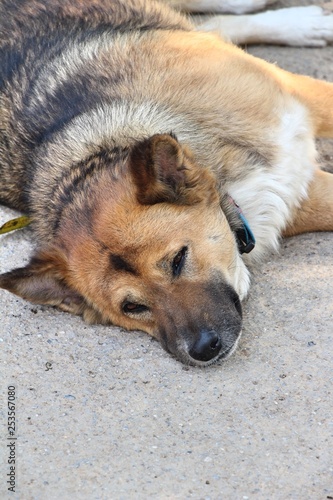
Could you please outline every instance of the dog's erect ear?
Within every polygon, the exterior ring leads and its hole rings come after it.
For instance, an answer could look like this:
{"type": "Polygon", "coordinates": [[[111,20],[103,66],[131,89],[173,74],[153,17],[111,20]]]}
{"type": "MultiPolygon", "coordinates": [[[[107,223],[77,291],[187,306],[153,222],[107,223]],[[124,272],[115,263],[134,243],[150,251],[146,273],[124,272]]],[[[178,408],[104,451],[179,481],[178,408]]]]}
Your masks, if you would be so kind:
{"type": "Polygon", "coordinates": [[[131,153],[129,167],[137,189],[137,197],[139,202],[143,204],[153,204],[163,202],[175,203],[183,205],[191,205],[200,202],[203,198],[207,198],[208,192],[215,191],[215,180],[207,170],[197,166],[188,150],[180,145],[173,135],[161,134],[139,142],[135,145],[131,153]]]}
{"type": "Polygon", "coordinates": [[[0,287],[9,291],[35,304],[43,304],[57,306],[64,310],[77,314],[82,313],[85,303],[83,297],[65,283],[65,261],[55,253],[43,252],[32,258],[30,262],[26,267],[18,268],[6,273],[0,275],[0,287]]]}

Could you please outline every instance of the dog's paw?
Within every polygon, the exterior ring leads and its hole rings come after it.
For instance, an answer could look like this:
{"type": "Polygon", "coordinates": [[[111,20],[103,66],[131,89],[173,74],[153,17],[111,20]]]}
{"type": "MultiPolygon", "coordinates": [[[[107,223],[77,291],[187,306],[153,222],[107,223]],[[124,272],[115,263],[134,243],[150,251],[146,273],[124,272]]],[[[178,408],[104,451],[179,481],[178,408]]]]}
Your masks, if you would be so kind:
{"type": "Polygon", "coordinates": [[[333,42],[333,14],[329,4],[325,4],[325,8],[317,6],[294,7],[261,13],[256,16],[258,24],[259,34],[264,42],[294,46],[321,47],[333,42]]]}

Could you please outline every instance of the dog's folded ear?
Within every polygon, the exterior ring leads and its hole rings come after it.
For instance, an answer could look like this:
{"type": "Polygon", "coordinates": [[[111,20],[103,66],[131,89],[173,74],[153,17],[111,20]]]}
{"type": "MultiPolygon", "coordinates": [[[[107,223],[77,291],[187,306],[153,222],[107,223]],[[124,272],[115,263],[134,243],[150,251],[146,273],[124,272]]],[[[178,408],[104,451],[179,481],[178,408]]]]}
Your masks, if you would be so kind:
{"type": "Polygon", "coordinates": [[[0,287],[9,291],[33,303],[57,306],[64,310],[77,314],[81,314],[85,306],[85,302],[82,296],[66,284],[64,274],[64,263],[54,253],[43,252],[32,258],[30,262],[26,267],[18,268],[6,273],[0,275],[0,287]]]}
{"type": "Polygon", "coordinates": [[[173,134],[158,134],[136,144],[131,152],[129,167],[137,189],[137,199],[142,204],[152,204],[164,202],[186,205],[191,205],[207,199],[209,193],[216,192],[215,185],[215,178],[207,170],[200,167],[194,162],[192,155],[187,148],[183,147],[177,140],[173,134]]]}

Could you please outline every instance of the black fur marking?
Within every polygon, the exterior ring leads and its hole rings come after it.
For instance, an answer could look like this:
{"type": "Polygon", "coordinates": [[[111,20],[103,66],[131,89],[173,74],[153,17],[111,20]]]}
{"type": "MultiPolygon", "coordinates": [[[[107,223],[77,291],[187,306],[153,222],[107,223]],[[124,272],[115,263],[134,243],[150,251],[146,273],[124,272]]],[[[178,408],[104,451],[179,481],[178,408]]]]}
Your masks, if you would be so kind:
{"type": "Polygon", "coordinates": [[[110,262],[114,270],[127,272],[134,275],[137,275],[137,271],[133,268],[133,266],[122,257],[119,255],[114,254],[110,254],[110,262]]]}

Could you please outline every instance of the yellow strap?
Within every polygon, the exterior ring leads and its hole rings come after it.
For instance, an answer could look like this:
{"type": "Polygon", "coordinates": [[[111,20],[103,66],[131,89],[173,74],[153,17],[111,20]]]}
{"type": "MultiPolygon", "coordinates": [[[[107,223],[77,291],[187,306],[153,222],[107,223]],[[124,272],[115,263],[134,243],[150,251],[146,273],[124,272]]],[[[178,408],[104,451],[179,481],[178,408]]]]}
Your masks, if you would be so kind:
{"type": "Polygon", "coordinates": [[[27,226],[31,223],[31,218],[30,218],[26,216],[20,216],[20,217],[12,219],[8,221],[0,227],[0,235],[9,232],[26,227],[27,226]]]}

